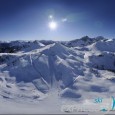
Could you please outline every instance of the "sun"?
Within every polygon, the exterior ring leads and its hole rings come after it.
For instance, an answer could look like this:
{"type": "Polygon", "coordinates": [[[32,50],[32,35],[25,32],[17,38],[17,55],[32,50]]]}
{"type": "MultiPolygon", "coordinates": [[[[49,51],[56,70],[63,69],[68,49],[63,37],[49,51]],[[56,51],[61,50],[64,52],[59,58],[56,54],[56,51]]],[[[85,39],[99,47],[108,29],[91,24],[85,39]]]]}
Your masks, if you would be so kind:
{"type": "Polygon", "coordinates": [[[57,27],[57,23],[53,21],[49,22],[49,27],[51,30],[55,30],[57,27]]]}

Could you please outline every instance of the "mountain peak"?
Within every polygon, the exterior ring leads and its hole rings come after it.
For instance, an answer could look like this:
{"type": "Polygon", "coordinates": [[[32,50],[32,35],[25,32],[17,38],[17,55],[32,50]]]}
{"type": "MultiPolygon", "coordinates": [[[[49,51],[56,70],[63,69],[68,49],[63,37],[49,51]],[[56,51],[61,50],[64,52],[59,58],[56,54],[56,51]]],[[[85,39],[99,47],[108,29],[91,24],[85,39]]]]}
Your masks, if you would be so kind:
{"type": "Polygon", "coordinates": [[[68,55],[68,48],[65,48],[67,47],[58,42],[56,42],[47,46],[46,47],[42,52],[45,54],[52,54],[55,55],[53,54],[58,55],[64,54],[68,55]]]}

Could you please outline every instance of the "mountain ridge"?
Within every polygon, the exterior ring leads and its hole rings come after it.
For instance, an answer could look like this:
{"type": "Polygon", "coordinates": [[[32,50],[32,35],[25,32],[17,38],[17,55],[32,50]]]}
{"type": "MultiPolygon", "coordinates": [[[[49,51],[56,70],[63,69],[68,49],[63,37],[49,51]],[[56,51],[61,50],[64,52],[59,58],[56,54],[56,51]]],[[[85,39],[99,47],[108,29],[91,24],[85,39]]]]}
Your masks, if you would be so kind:
{"type": "Polygon", "coordinates": [[[113,39],[106,39],[102,37],[92,38],[85,36],[83,38],[67,42],[59,42],[45,41],[39,42],[41,41],[21,42],[17,41],[4,44],[0,43],[0,47],[1,51],[0,56],[0,81],[2,86],[0,89],[0,94],[3,99],[5,96],[8,98],[23,100],[19,95],[26,97],[31,100],[31,99],[35,98],[35,100],[40,100],[46,97],[46,99],[48,94],[52,88],[59,91],[60,97],[65,98],[85,99],[86,98],[94,97],[94,94],[103,96],[107,93],[113,95],[115,94],[113,91],[114,85],[113,85],[115,77],[115,52],[114,54],[115,40],[113,39]],[[36,92],[31,94],[28,93],[32,91],[36,92]],[[7,92],[11,93],[11,95],[8,95],[7,92]],[[29,94],[29,97],[26,95],[29,94]],[[29,86],[28,88],[28,84],[30,84],[29,86]],[[89,92],[91,93],[86,93],[89,92]]]}

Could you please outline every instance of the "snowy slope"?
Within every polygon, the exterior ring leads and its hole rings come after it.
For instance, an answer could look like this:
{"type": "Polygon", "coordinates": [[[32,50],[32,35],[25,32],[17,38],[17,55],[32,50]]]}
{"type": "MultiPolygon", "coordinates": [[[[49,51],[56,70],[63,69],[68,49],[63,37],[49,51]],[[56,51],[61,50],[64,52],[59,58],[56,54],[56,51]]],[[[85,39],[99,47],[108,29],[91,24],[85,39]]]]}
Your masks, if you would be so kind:
{"type": "MultiPolygon", "coordinates": [[[[52,112],[57,111],[57,107],[58,106],[58,113],[59,111],[59,105],[63,104],[63,100],[65,100],[64,103],[72,101],[77,103],[86,100],[95,98],[99,96],[104,97],[110,97],[111,95],[115,95],[115,90],[114,92],[115,84],[114,86],[115,78],[115,39],[106,39],[102,37],[92,38],[85,36],[83,38],[67,42],[43,41],[20,41],[4,42],[0,42],[0,47],[1,51],[0,56],[0,98],[1,102],[8,103],[13,102],[17,103],[18,102],[22,104],[31,103],[39,105],[40,101],[40,104],[45,107],[51,103],[58,103],[57,105],[53,104],[56,108],[54,110],[52,109],[49,111],[52,112]],[[9,52],[9,48],[11,48],[12,52],[9,52]]],[[[42,113],[45,111],[39,111],[42,113]]]]}

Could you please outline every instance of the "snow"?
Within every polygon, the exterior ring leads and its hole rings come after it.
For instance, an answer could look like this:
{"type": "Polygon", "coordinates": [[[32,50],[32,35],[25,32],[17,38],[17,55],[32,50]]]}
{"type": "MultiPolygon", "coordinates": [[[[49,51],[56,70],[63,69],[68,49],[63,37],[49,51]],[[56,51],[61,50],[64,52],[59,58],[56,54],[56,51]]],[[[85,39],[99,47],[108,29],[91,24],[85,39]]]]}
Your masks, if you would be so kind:
{"type": "Polygon", "coordinates": [[[64,104],[75,104],[78,106],[86,104],[87,102],[93,105],[94,103],[90,100],[99,97],[108,98],[115,95],[115,90],[114,92],[115,87],[114,82],[115,84],[115,39],[106,39],[102,37],[93,38],[85,37],[71,41],[66,42],[48,41],[18,41],[4,42],[0,42],[0,47],[2,48],[7,46],[11,46],[8,48],[14,48],[18,47],[19,49],[14,52],[7,52],[10,51],[6,48],[0,54],[0,114],[17,114],[15,113],[22,114],[27,114],[32,113],[30,114],[51,113],[64,113],[60,110],[64,104]],[[3,45],[5,42],[6,46],[3,45]],[[6,107],[8,108],[6,111],[6,107]]]}

